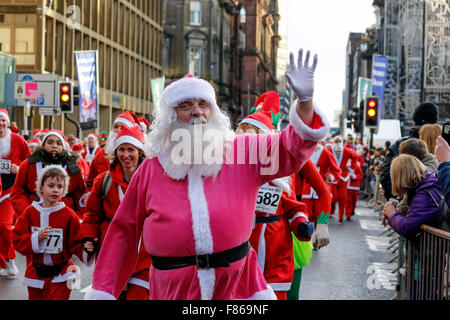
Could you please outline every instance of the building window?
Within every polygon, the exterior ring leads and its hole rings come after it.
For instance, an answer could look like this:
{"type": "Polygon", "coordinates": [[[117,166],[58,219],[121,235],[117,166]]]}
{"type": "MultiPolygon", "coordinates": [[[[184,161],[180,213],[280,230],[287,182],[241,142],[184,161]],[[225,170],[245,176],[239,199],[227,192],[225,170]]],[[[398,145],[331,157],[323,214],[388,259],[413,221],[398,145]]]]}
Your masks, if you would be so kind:
{"type": "Polygon", "coordinates": [[[199,1],[191,1],[190,4],[190,24],[200,26],[202,23],[202,3],[199,1]]]}
{"type": "Polygon", "coordinates": [[[246,23],[246,11],[244,7],[242,7],[240,11],[240,23],[246,23]]]}
{"type": "Polygon", "coordinates": [[[8,27],[4,28],[0,28],[0,51],[7,53],[9,53],[11,49],[11,29],[8,27]]]}
{"type": "Polygon", "coordinates": [[[202,47],[198,46],[191,46],[189,52],[189,73],[199,78],[201,77],[202,69],[201,71],[202,61],[202,47]]]}
{"type": "Polygon", "coordinates": [[[17,65],[35,65],[35,28],[15,28],[15,53],[14,55],[17,59],[17,65]]]}

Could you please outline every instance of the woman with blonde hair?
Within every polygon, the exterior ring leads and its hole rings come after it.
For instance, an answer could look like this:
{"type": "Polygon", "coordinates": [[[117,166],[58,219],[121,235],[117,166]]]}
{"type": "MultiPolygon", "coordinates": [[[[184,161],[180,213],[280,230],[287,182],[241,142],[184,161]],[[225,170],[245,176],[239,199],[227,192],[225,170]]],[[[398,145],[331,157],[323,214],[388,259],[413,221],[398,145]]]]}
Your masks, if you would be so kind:
{"type": "Polygon", "coordinates": [[[407,238],[413,238],[420,230],[420,225],[425,224],[434,225],[440,215],[439,202],[442,196],[442,192],[437,178],[435,174],[427,172],[426,167],[415,157],[410,155],[402,154],[392,161],[390,173],[391,177],[393,194],[399,197],[407,196],[409,209],[404,217],[389,201],[383,208],[383,222],[387,220],[390,226],[399,234],[407,238]]]}
{"type": "Polygon", "coordinates": [[[422,126],[419,132],[419,136],[420,140],[423,140],[427,145],[429,153],[433,154],[434,156],[436,147],[436,142],[437,138],[441,135],[442,130],[442,126],[438,124],[427,124],[423,126],[422,126]]]}

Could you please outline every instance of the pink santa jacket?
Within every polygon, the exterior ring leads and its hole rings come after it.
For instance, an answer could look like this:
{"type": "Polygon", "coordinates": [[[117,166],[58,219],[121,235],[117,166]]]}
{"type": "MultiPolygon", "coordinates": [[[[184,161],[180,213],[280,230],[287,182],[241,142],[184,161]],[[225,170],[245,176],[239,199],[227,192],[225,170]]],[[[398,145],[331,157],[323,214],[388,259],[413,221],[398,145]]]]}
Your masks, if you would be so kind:
{"type": "MultiPolygon", "coordinates": [[[[216,177],[202,178],[192,170],[188,170],[187,177],[182,180],[174,180],[164,171],[159,158],[146,159],[134,175],[123,200],[109,228],[95,268],[92,288],[84,299],[113,299],[118,297],[132,274],[137,258],[137,248],[142,234],[146,249],[151,255],[166,257],[178,257],[219,252],[238,246],[249,240],[252,231],[255,207],[258,191],[261,185],[274,179],[287,176],[298,171],[314,151],[316,143],[327,135],[329,128],[326,118],[316,109],[313,126],[307,127],[297,115],[295,105],[291,110],[290,125],[278,135],[238,135],[233,144],[235,150],[240,144],[245,143],[245,159],[250,154],[257,154],[258,142],[268,143],[279,138],[279,152],[273,153],[279,157],[279,170],[271,175],[261,175],[262,164],[232,164],[224,163],[216,177]]],[[[246,257],[238,261],[231,263],[230,267],[199,270],[194,266],[162,271],[151,267],[150,274],[151,298],[156,300],[177,299],[181,300],[216,299],[222,300],[237,299],[275,299],[274,293],[267,284],[258,266],[256,252],[251,248],[246,257]]],[[[237,151],[234,160],[238,158],[237,151]]]]}

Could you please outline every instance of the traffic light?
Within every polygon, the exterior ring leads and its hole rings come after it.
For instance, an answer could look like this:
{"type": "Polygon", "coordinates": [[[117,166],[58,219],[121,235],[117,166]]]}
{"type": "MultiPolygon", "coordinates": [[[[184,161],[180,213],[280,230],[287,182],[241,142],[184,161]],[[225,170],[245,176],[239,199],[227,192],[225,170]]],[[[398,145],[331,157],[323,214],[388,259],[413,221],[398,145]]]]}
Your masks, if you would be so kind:
{"type": "Polygon", "coordinates": [[[73,105],[75,106],[79,106],[79,86],[73,86],[73,105]]]}
{"type": "Polygon", "coordinates": [[[371,96],[373,97],[368,97],[366,98],[365,109],[365,127],[370,127],[374,128],[378,127],[378,123],[379,103],[379,97],[375,96],[371,96]]]}
{"type": "Polygon", "coordinates": [[[70,82],[60,82],[59,85],[59,107],[63,113],[73,113],[74,100],[73,95],[73,84],[70,82]]]}

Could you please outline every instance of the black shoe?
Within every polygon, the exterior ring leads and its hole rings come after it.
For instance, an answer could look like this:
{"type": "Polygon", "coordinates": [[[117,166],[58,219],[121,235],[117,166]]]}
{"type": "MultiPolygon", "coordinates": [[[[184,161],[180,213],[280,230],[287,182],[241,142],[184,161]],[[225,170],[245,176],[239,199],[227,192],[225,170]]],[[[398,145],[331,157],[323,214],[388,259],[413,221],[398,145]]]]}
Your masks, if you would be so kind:
{"type": "Polygon", "coordinates": [[[355,215],[355,211],[353,211],[352,214],[353,217],[355,215]]]}
{"type": "Polygon", "coordinates": [[[350,221],[351,221],[351,218],[348,218],[345,220],[350,221]]]}
{"type": "Polygon", "coordinates": [[[343,224],[343,220],[339,220],[338,224],[340,225],[343,224]]]}

